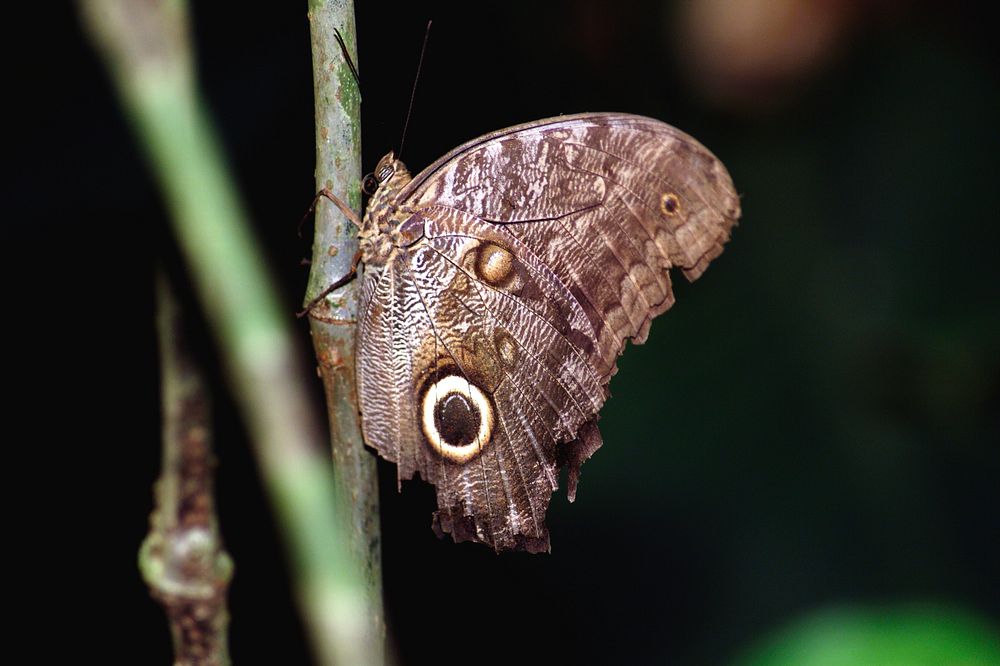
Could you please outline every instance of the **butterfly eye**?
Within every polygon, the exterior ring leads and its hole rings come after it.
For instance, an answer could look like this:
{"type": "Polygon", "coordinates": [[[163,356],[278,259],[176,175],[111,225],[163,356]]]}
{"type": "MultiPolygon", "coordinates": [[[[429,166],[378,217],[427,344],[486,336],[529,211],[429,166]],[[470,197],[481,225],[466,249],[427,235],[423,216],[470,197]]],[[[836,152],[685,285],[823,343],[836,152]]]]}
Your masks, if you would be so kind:
{"type": "Polygon", "coordinates": [[[387,165],[378,170],[376,177],[379,183],[379,184],[384,183],[391,178],[394,173],[394,167],[391,165],[387,165]]]}
{"type": "Polygon", "coordinates": [[[364,177],[362,185],[362,191],[367,195],[371,196],[378,190],[379,183],[373,174],[369,173],[364,177]]]}

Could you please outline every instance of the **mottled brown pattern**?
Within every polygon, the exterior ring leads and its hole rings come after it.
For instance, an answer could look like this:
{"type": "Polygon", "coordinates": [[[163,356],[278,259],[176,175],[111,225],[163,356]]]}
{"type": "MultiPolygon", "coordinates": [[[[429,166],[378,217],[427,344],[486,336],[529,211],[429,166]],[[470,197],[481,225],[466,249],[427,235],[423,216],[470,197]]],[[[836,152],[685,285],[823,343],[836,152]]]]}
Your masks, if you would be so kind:
{"type": "Polygon", "coordinates": [[[625,340],[644,341],[652,319],[674,303],[668,269],[677,268],[692,281],[721,250],[739,216],[739,201],[725,167],[697,141],[671,126],[649,118],[618,114],[588,114],[544,120],[494,132],[459,147],[413,178],[390,152],[374,170],[381,182],[368,207],[360,235],[366,274],[359,335],[358,376],[365,441],[398,467],[399,481],[419,475],[436,486],[439,510],[434,517],[434,530],[501,549],[523,548],[536,553],[550,548],[545,516],[561,466],[569,467],[569,498],[574,498],[581,464],[602,445],[596,422],[625,340]],[[432,447],[427,432],[442,438],[432,447]]]}

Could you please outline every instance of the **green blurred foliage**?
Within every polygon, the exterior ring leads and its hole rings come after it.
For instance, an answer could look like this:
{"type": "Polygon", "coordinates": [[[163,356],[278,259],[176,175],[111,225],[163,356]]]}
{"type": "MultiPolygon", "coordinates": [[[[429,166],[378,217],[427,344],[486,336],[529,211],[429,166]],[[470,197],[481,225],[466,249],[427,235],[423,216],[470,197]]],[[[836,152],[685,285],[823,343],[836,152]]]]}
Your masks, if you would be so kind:
{"type": "Polygon", "coordinates": [[[953,608],[929,606],[898,606],[882,608],[847,608],[827,610],[797,621],[769,637],[745,655],[732,662],[733,666],[993,666],[1000,663],[1000,637],[995,628],[981,618],[953,608]]]}

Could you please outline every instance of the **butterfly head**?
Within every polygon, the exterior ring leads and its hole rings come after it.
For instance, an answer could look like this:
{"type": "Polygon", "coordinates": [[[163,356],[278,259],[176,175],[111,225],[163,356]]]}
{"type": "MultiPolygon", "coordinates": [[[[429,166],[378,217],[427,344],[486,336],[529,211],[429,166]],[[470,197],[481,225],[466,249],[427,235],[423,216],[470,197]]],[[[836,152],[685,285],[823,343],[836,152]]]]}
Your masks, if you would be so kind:
{"type": "Polygon", "coordinates": [[[391,151],[381,158],[374,171],[366,175],[363,182],[363,191],[372,197],[387,188],[396,191],[408,182],[411,177],[405,165],[395,157],[395,152],[391,151]]]}
{"type": "Polygon", "coordinates": [[[369,211],[391,202],[395,196],[412,178],[404,163],[397,159],[394,152],[390,152],[381,158],[374,171],[366,175],[362,184],[363,191],[371,197],[368,206],[369,211]]]}
{"type": "Polygon", "coordinates": [[[360,233],[362,257],[366,264],[380,264],[384,262],[395,245],[391,233],[410,215],[399,209],[397,202],[397,194],[413,179],[404,163],[397,159],[394,152],[389,152],[378,163],[374,171],[365,177],[363,184],[364,191],[371,196],[369,200],[360,233]]]}

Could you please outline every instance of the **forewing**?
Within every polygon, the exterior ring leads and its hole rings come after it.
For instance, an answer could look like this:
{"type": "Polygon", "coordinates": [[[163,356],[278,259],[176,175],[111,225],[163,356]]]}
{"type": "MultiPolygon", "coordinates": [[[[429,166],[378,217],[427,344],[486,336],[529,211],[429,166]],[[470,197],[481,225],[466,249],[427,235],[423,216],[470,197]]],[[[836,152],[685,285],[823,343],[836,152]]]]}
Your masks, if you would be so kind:
{"type": "Polygon", "coordinates": [[[689,280],[695,280],[721,251],[741,210],[730,176],[720,161],[692,137],[662,122],[639,116],[616,114],[588,114],[544,120],[496,132],[461,146],[416,176],[398,197],[400,203],[418,210],[428,206],[448,206],[505,228],[531,250],[556,274],[590,318],[600,343],[592,352],[592,364],[606,380],[614,371],[614,363],[626,337],[640,343],[645,339],[651,319],[674,303],[668,269],[678,266],[689,280]]]}

